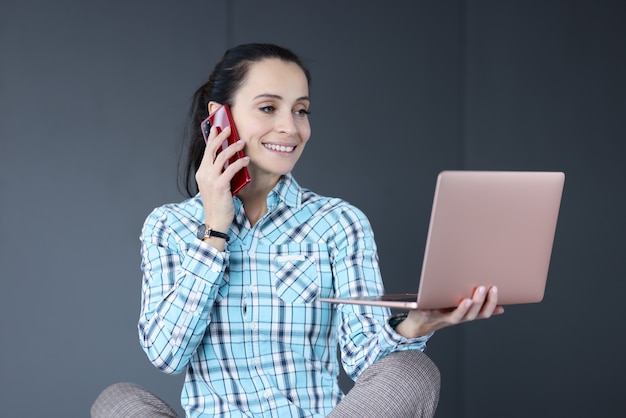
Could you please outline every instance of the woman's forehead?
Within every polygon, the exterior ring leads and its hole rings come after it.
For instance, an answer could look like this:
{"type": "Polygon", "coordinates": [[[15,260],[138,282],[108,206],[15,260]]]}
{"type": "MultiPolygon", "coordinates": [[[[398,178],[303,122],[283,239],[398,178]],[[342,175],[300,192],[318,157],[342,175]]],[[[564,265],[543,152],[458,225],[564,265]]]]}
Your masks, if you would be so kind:
{"type": "Polygon", "coordinates": [[[308,86],[308,82],[305,73],[297,64],[277,59],[267,59],[261,61],[252,63],[248,70],[245,78],[236,95],[245,97],[251,99],[263,95],[272,95],[287,100],[297,100],[309,97],[308,86]]]}

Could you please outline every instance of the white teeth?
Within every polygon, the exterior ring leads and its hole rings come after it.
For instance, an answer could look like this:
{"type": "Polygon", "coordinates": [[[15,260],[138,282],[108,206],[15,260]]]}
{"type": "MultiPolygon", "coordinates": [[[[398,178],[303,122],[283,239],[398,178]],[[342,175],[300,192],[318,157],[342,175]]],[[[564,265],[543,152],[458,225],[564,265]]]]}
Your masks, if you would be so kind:
{"type": "Polygon", "coordinates": [[[276,151],[285,152],[291,152],[293,151],[295,147],[293,146],[287,146],[271,144],[264,144],[265,147],[272,150],[276,151]]]}

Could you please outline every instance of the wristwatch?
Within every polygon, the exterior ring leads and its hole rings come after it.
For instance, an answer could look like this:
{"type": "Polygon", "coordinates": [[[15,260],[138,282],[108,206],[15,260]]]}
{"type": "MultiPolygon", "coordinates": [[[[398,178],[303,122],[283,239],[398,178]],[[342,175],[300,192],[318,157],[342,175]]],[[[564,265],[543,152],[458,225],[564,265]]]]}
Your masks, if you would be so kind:
{"type": "Polygon", "coordinates": [[[198,239],[202,240],[206,239],[210,237],[214,237],[224,239],[227,243],[230,238],[227,234],[220,232],[214,230],[204,224],[202,224],[198,227],[196,235],[198,239]]]}

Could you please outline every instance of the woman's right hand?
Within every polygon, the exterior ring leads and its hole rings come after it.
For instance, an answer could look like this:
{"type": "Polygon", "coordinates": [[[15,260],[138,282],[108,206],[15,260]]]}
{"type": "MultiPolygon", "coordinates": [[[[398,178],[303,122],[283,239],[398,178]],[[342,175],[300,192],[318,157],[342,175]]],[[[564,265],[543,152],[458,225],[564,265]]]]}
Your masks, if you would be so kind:
{"type": "Polygon", "coordinates": [[[241,158],[224,168],[227,161],[239,151],[243,150],[245,143],[241,140],[229,146],[218,154],[224,141],[229,137],[231,131],[228,127],[218,134],[216,128],[212,127],[210,131],[202,161],[195,175],[205,212],[205,224],[214,230],[227,233],[234,216],[234,207],[230,185],[233,176],[250,162],[248,157],[241,158]]]}

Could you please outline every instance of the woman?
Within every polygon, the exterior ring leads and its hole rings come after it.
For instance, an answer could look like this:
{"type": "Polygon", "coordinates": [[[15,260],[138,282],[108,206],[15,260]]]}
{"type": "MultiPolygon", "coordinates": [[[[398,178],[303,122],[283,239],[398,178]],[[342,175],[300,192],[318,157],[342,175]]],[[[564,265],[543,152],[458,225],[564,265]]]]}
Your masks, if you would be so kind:
{"type": "MultiPolygon", "coordinates": [[[[422,353],[430,334],[443,327],[503,312],[497,304],[497,290],[480,287],[453,311],[411,311],[406,315],[391,317],[388,309],[353,305],[331,305],[317,301],[319,297],[373,295],[383,292],[372,229],[363,213],[342,200],[323,197],[300,187],[290,174],[309,140],[310,75],[295,54],[276,45],[246,44],[228,50],[205,84],[195,93],[188,130],[190,139],[186,184],[191,197],[183,202],[159,207],[148,216],[141,235],[143,287],[139,332],[143,347],[151,362],[166,373],[187,372],[181,400],[188,416],[267,417],[358,417],[433,416],[438,400],[439,374],[433,363],[422,353]],[[205,146],[199,123],[222,104],[229,104],[241,140],[218,153],[231,131],[211,129],[205,146]],[[345,398],[338,386],[337,343],[340,347],[343,366],[356,385],[345,398]],[[253,180],[233,197],[229,185],[235,173],[246,166],[253,180]],[[240,150],[247,156],[224,166],[240,150]]],[[[94,417],[120,414],[107,409],[109,403],[145,412],[145,417],[160,409],[167,416],[176,416],[164,403],[135,385],[115,385],[104,392],[91,410],[94,417]]]]}

